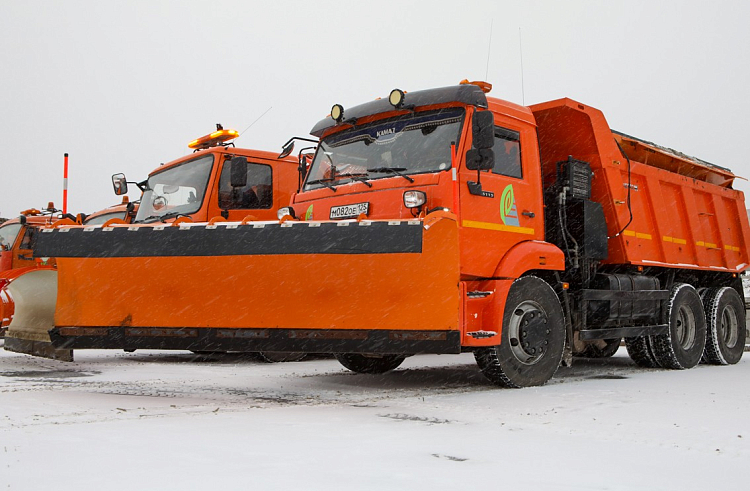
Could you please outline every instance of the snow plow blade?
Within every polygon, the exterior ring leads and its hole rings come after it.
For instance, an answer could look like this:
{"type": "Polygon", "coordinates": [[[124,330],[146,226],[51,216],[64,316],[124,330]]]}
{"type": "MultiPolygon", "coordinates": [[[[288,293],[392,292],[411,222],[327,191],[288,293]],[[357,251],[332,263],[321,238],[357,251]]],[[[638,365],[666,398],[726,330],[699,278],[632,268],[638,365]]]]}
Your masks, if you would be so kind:
{"type": "Polygon", "coordinates": [[[49,331],[54,345],[63,349],[175,349],[240,351],[400,353],[460,353],[458,230],[454,215],[438,211],[425,219],[390,221],[270,222],[125,226],[53,229],[39,235],[35,254],[57,257],[59,277],[55,328],[49,331]]]}
{"type": "Polygon", "coordinates": [[[7,296],[15,305],[15,311],[5,336],[4,348],[10,351],[65,361],[73,361],[73,352],[69,349],[58,349],[52,346],[48,332],[53,326],[57,288],[57,272],[52,269],[35,269],[12,279],[4,289],[7,296]]]}

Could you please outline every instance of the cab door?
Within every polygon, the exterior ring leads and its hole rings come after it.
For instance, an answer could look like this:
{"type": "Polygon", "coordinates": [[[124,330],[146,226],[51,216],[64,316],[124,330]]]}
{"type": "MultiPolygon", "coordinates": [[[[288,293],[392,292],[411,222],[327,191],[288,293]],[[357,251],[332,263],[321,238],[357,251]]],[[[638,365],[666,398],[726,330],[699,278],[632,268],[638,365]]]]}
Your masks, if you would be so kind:
{"type": "Polygon", "coordinates": [[[246,186],[231,188],[231,159],[224,159],[218,171],[208,209],[208,217],[223,216],[230,221],[240,221],[249,215],[258,220],[273,220],[277,218],[274,203],[274,170],[272,166],[259,159],[248,157],[246,186]]]}
{"type": "Polygon", "coordinates": [[[34,226],[24,226],[19,234],[19,239],[17,239],[13,249],[13,269],[34,266],[35,262],[33,256],[33,243],[34,237],[38,230],[38,228],[34,226]]]}
{"type": "Polygon", "coordinates": [[[462,274],[484,277],[491,277],[503,256],[519,242],[544,239],[543,204],[541,186],[538,150],[533,126],[495,114],[494,167],[488,171],[470,171],[463,167],[459,175],[461,261],[462,274]]]}
{"type": "Polygon", "coordinates": [[[18,237],[27,227],[17,222],[3,224],[0,228],[0,272],[9,270],[17,267],[15,256],[18,246],[18,237]]]}

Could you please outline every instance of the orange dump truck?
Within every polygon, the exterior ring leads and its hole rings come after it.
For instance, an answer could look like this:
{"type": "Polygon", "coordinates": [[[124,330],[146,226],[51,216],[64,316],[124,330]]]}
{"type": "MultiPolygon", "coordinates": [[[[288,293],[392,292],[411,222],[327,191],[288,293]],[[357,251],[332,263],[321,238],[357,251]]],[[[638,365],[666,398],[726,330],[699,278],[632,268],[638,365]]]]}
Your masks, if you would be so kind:
{"type": "Polygon", "coordinates": [[[146,225],[88,230],[81,227],[53,228],[40,235],[37,254],[58,257],[58,298],[51,338],[58,347],[83,348],[129,343],[133,346],[317,352],[333,352],[345,367],[364,374],[393,370],[410,354],[473,352],[482,373],[499,386],[521,387],[544,384],[572,356],[608,356],[624,337],[631,357],[641,366],[689,369],[702,359],[717,365],[738,362],[746,330],[739,274],[748,267],[748,222],[742,193],[731,188],[735,176],[728,170],[611,130],[600,110],[566,99],[525,107],[487,96],[488,84],[479,82],[406,93],[395,89],[390,96],[347,109],[339,105],[310,132],[321,140],[305,181],[276,221],[185,223],[170,227],[146,225]],[[125,284],[117,279],[130,270],[141,271],[149,286],[125,284]]]}
{"type": "MultiPolygon", "coordinates": [[[[93,214],[84,220],[82,230],[99,232],[108,231],[113,227],[132,224],[148,223],[163,227],[177,226],[181,223],[195,221],[255,220],[276,218],[278,208],[289,203],[291,193],[297,188],[299,179],[298,158],[279,159],[275,154],[256,150],[235,148],[228,142],[239,135],[236,131],[219,128],[214,132],[189,143],[193,153],[157,167],[144,182],[136,183],[143,193],[138,204],[125,202],[93,214]]],[[[57,292],[56,270],[19,272],[1,293],[15,299],[15,315],[7,317],[8,330],[4,348],[8,350],[67,360],[72,360],[72,352],[69,348],[57,349],[51,346],[47,332],[51,328],[57,292]]],[[[135,289],[139,293],[129,299],[124,297],[119,300],[127,304],[142,302],[153,288],[160,289],[159,285],[171,289],[172,277],[153,278],[149,270],[140,270],[143,275],[144,282],[123,282],[113,277],[111,281],[121,283],[127,296],[135,289]]],[[[112,178],[116,194],[123,195],[128,192],[128,182],[123,174],[117,174],[112,178]]],[[[99,347],[133,349],[129,344],[110,343],[99,347]]],[[[38,257],[55,258],[39,250],[34,243],[34,255],[38,257]]],[[[274,361],[286,359],[274,353],[266,353],[267,358],[274,361]]],[[[94,294],[97,287],[89,283],[87,295],[94,294]]],[[[27,250],[27,256],[31,259],[32,250],[27,250]]],[[[161,245],[168,250],[169,242],[161,245]]]]}

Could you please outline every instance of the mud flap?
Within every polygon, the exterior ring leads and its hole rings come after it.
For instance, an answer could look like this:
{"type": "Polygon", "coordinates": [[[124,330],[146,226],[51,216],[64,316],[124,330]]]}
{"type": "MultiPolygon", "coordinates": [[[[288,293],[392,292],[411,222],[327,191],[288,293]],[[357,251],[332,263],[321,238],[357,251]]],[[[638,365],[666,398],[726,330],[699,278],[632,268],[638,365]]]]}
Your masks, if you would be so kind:
{"type": "Polygon", "coordinates": [[[57,291],[57,271],[50,269],[42,269],[28,272],[10,281],[6,288],[9,296],[17,306],[5,336],[4,348],[10,351],[64,361],[73,361],[73,350],[57,349],[52,346],[48,331],[54,327],[54,319],[57,291]]]}

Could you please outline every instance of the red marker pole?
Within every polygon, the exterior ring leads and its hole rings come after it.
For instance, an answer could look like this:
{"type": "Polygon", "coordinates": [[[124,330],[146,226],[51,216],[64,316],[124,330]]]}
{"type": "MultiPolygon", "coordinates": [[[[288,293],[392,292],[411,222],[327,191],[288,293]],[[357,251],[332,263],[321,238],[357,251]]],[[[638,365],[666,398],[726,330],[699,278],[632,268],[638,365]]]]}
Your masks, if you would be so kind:
{"type": "Polygon", "coordinates": [[[68,184],[68,153],[64,153],[64,170],[63,193],[63,214],[67,214],[67,206],[68,184]]]}

